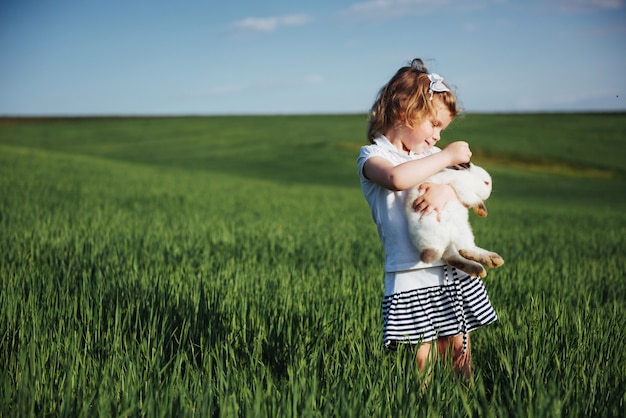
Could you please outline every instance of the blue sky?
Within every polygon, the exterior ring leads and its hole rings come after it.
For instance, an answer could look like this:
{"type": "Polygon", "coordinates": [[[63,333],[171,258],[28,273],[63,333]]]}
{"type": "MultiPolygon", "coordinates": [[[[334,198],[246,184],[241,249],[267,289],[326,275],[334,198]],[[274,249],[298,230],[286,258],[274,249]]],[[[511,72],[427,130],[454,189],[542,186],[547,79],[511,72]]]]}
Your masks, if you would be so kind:
{"type": "Polygon", "coordinates": [[[453,87],[467,112],[626,110],[626,0],[458,0],[292,1],[106,0],[1,0],[0,5],[0,115],[132,115],[350,113],[368,111],[377,91],[396,70],[414,57],[424,58],[432,71],[440,73],[453,87]]]}

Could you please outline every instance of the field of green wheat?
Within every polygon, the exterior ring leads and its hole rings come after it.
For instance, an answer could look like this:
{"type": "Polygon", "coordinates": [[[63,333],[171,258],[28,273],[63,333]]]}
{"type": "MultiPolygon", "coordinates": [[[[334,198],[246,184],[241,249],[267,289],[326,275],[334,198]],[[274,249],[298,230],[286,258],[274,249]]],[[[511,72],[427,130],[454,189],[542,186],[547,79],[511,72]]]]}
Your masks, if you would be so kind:
{"type": "Polygon", "coordinates": [[[455,378],[449,365],[439,364],[425,391],[410,348],[391,354],[381,349],[382,249],[358,182],[355,159],[366,138],[364,115],[0,120],[0,417],[37,416],[359,417],[442,416],[510,417],[525,416],[622,416],[626,408],[626,172],[626,113],[604,114],[466,115],[451,124],[442,141],[464,139],[471,143],[476,162],[489,170],[495,183],[487,218],[471,218],[478,245],[500,252],[507,264],[489,272],[484,282],[500,320],[471,334],[476,376],[471,386],[455,378]]]}

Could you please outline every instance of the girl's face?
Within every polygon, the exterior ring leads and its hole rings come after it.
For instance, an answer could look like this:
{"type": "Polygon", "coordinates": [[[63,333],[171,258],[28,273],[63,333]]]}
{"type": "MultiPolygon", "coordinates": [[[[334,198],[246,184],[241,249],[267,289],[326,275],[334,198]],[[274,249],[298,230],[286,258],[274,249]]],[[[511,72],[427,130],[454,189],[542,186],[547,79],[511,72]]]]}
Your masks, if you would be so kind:
{"type": "Polygon", "coordinates": [[[445,105],[439,100],[435,107],[436,111],[433,115],[412,128],[405,127],[402,137],[403,148],[418,154],[426,151],[434,146],[440,139],[441,132],[446,129],[448,125],[452,122],[453,118],[445,105]]]}

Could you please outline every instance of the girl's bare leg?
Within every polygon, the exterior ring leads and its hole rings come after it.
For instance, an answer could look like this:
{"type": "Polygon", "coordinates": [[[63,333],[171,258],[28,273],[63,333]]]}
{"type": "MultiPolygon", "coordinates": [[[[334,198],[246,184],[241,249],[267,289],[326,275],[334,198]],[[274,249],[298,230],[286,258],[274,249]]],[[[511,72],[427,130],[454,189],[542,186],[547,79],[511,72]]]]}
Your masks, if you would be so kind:
{"type": "Polygon", "coordinates": [[[416,358],[419,369],[421,373],[424,377],[424,381],[422,389],[423,391],[428,386],[433,368],[433,366],[437,356],[437,350],[432,350],[432,342],[423,342],[419,347],[417,351],[416,358]]]}
{"type": "Polygon", "coordinates": [[[448,359],[448,352],[452,357],[452,362],[453,368],[456,374],[462,376],[466,381],[470,381],[473,377],[473,364],[471,354],[470,336],[468,332],[467,337],[467,346],[465,352],[463,352],[463,335],[458,335],[450,337],[440,338],[438,341],[438,350],[444,360],[448,359]]]}
{"type": "Polygon", "coordinates": [[[416,358],[420,371],[425,371],[426,367],[431,367],[432,360],[435,360],[430,356],[432,355],[436,356],[436,353],[431,353],[432,343],[428,342],[423,342],[419,347],[417,351],[416,358]]]}

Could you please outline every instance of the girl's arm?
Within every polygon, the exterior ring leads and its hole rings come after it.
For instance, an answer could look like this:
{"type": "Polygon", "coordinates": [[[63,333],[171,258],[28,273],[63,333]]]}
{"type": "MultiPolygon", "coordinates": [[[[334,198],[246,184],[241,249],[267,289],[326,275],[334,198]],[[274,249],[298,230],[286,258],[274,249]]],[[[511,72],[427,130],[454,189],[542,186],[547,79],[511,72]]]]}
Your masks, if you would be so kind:
{"type": "Polygon", "coordinates": [[[430,176],[448,166],[469,162],[471,155],[467,142],[458,141],[450,144],[440,152],[431,155],[418,160],[414,160],[394,166],[391,162],[381,157],[372,157],[365,162],[363,169],[363,174],[368,178],[381,186],[393,191],[405,190],[414,186],[420,183],[430,176]]]}

